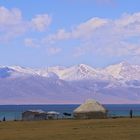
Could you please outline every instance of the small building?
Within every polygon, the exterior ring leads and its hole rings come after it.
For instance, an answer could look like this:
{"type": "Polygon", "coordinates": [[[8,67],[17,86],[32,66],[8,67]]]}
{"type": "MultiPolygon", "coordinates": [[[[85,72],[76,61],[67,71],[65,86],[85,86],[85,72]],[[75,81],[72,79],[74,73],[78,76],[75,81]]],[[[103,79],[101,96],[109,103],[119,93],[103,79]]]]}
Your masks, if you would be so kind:
{"type": "Polygon", "coordinates": [[[94,119],[103,118],[107,118],[107,110],[102,106],[104,105],[102,105],[98,102],[92,99],[91,99],[89,100],[88,100],[83,104],[79,106],[79,107],[75,109],[73,113],[74,117],[74,118],[79,119],[94,119]]]}
{"type": "Polygon", "coordinates": [[[41,110],[29,110],[22,113],[22,120],[26,121],[39,120],[46,120],[47,118],[47,113],[45,111],[41,110]]]}
{"type": "Polygon", "coordinates": [[[47,119],[58,119],[60,113],[55,111],[51,111],[47,112],[47,119]]]}

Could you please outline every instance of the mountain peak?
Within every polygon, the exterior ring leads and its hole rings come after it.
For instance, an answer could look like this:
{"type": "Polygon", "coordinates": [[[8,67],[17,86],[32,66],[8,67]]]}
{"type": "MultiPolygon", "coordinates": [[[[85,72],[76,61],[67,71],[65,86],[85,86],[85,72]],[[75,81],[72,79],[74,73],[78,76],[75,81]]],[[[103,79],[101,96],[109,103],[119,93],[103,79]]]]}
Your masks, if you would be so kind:
{"type": "Polygon", "coordinates": [[[80,71],[83,72],[87,72],[91,70],[93,70],[93,68],[85,64],[80,64],[77,66],[80,71]]]}
{"type": "Polygon", "coordinates": [[[123,67],[127,67],[132,65],[131,64],[125,61],[122,61],[122,62],[117,65],[119,65],[123,67]]]}
{"type": "Polygon", "coordinates": [[[0,66],[1,71],[0,72],[0,73],[4,73],[1,75],[7,74],[8,76],[15,75],[21,76],[28,75],[35,75],[45,77],[59,77],[60,79],[67,80],[72,80],[97,79],[97,78],[102,79],[104,78],[107,79],[113,78],[118,79],[127,79],[125,80],[132,79],[136,79],[140,78],[140,66],[138,65],[132,65],[125,61],[124,61],[117,64],[111,65],[103,69],[96,69],[88,65],[82,63],[82,64],[75,65],[70,67],[62,67],[58,66],[54,67],[49,67],[45,69],[36,69],[28,68],[17,66],[0,66]]]}
{"type": "Polygon", "coordinates": [[[8,67],[4,66],[2,67],[0,67],[0,78],[6,78],[10,76],[13,71],[14,73],[14,70],[8,67]]]}
{"type": "Polygon", "coordinates": [[[81,63],[82,64],[78,64],[79,67],[91,67],[89,65],[81,63]]]}

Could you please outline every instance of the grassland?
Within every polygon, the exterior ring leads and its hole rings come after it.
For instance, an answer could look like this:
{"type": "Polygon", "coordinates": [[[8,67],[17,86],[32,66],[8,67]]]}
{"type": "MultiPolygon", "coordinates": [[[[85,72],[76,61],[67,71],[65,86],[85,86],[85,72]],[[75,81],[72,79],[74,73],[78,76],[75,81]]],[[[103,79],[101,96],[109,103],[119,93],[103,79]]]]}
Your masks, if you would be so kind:
{"type": "Polygon", "coordinates": [[[0,122],[0,140],[140,140],[140,118],[135,118],[131,119],[127,118],[120,118],[122,119],[118,119],[88,120],[62,120],[42,121],[20,122],[0,122]]]}

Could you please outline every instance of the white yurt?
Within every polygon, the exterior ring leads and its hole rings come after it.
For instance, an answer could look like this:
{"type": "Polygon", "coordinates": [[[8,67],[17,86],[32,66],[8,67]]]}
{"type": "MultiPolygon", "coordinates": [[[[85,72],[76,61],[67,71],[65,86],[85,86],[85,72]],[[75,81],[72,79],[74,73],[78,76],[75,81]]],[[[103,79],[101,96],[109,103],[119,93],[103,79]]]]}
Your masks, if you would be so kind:
{"type": "Polygon", "coordinates": [[[87,101],[79,106],[79,107],[75,109],[73,113],[74,117],[74,118],[79,119],[94,119],[103,118],[107,118],[107,111],[104,107],[104,106],[100,104],[100,103],[95,100],[91,99],[87,100],[85,100],[87,101]]]}
{"type": "Polygon", "coordinates": [[[45,111],[41,110],[28,110],[22,113],[22,120],[26,121],[37,120],[46,120],[47,118],[47,113],[45,111]]]}
{"type": "Polygon", "coordinates": [[[47,112],[47,119],[58,119],[58,118],[60,114],[59,112],[54,111],[51,111],[47,112]]]}

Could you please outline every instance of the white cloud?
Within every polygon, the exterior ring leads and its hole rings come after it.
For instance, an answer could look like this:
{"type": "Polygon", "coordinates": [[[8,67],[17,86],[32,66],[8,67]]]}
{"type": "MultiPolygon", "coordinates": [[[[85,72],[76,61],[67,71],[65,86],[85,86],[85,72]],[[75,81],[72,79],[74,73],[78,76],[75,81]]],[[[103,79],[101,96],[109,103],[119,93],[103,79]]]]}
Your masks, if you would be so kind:
{"type": "Polygon", "coordinates": [[[43,42],[50,43],[55,43],[55,42],[60,40],[75,39],[86,39],[90,38],[92,33],[97,29],[105,25],[108,21],[106,19],[102,19],[95,17],[97,18],[93,18],[85,22],[80,24],[74,28],[70,30],[72,31],[68,32],[64,29],[60,29],[54,34],[52,34],[43,39],[43,42]]]}
{"type": "Polygon", "coordinates": [[[133,23],[140,22],[139,16],[140,18],[140,13],[129,14],[125,13],[126,14],[123,14],[121,18],[116,20],[115,21],[116,26],[120,26],[123,27],[133,24],[133,23]]]}
{"type": "Polygon", "coordinates": [[[71,38],[71,33],[67,32],[63,29],[59,29],[56,33],[57,34],[52,34],[42,39],[43,44],[44,43],[48,43],[52,44],[56,42],[57,41],[62,40],[66,40],[71,38]]]}
{"type": "MultiPolygon", "coordinates": [[[[25,40],[24,38],[24,42],[25,46],[33,48],[36,48],[43,47],[43,43],[42,45],[41,42],[38,41],[38,40],[30,38],[26,38],[25,40]]],[[[61,52],[62,49],[57,47],[49,46],[44,46],[44,48],[46,51],[46,53],[48,56],[55,55],[61,52]]]]}
{"type": "Polygon", "coordinates": [[[140,13],[135,13],[133,14],[123,14],[123,16],[121,18],[114,20],[107,19],[94,17],[85,22],[82,23],[71,29],[71,31],[67,31],[64,29],[60,29],[54,34],[52,34],[43,39],[47,41],[53,42],[61,40],[72,39],[81,39],[83,40],[91,38],[98,35],[106,35],[104,34],[110,35],[116,38],[116,35],[120,37],[124,37],[140,35],[140,13]],[[97,35],[94,35],[95,34],[97,35]]]}
{"type": "Polygon", "coordinates": [[[106,55],[118,57],[127,56],[131,56],[140,55],[140,41],[138,42],[134,40],[136,39],[134,38],[140,37],[140,13],[135,13],[133,14],[123,14],[120,18],[113,20],[101,18],[92,18],[86,22],[82,23],[71,29],[71,31],[67,31],[63,29],[62,30],[58,30],[55,34],[50,35],[47,37],[42,40],[44,40],[48,43],[52,43],[57,44],[58,41],[69,40],[74,41],[78,40],[80,41],[79,46],[75,47],[75,56],[79,56],[83,55],[87,53],[94,53],[102,55],[106,55]],[[132,38],[134,41],[132,42],[131,43],[132,38]]]}
{"type": "Polygon", "coordinates": [[[38,44],[37,40],[30,38],[26,38],[24,41],[25,46],[35,48],[39,47],[39,42],[38,44]]]}
{"type": "Polygon", "coordinates": [[[52,54],[56,54],[62,51],[61,49],[56,47],[61,40],[61,44],[62,42],[67,40],[70,41],[75,42],[73,41],[78,41],[78,45],[76,42],[76,44],[73,56],[81,56],[87,54],[93,54],[105,56],[106,55],[112,57],[112,56],[119,57],[131,56],[131,57],[140,55],[140,41],[136,41],[134,40],[139,39],[140,35],[140,13],[136,13],[132,14],[123,14],[120,18],[112,20],[103,18],[94,17],[74,27],[67,30],[65,29],[59,29],[54,33],[40,39],[40,41],[32,40],[27,40],[26,44],[30,44],[30,46],[34,46],[34,42],[39,42],[40,47],[41,46],[52,46],[53,43],[53,47],[47,47],[47,51],[49,55],[52,54]]]}
{"type": "Polygon", "coordinates": [[[8,26],[20,24],[21,20],[22,20],[22,16],[20,10],[16,9],[13,9],[9,10],[4,7],[0,7],[0,14],[1,12],[0,17],[0,26],[8,26]]]}
{"type": "Polygon", "coordinates": [[[61,48],[49,47],[45,50],[47,50],[47,54],[50,55],[55,55],[61,52],[61,48]]]}
{"type": "Polygon", "coordinates": [[[47,27],[50,25],[51,21],[51,17],[47,14],[43,14],[45,15],[38,15],[34,18],[32,20],[32,24],[33,28],[34,28],[39,31],[43,31],[47,29],[47,27]]]}
{"type": "Polygon", "coordinates": [[[26,30],[27,25],[28,27],[27,23],[25,23],[22,19],[22,15],[20,11],[21,10],[15,9],[13,9],[9,10],[4,7],[0,7],[0,39],[1,37],[0,41],[3,41],[8,40],[13,37],[20,34],[24,33],[26,30]]]}
{"type": "Polygon", "coordinates": [[[4,7],[0,7],[0,42],[4,41],[8,41],[8,40],[21,35],[29,31],[37,30],[38,31],[42,31],[46,30],[46,28],[50,25],[51,21],[51,19],[49,15],[45,14],[34,16],[36,17],[30,20],[26,20],[24,19],[20,10],[15,8],[11,9],[8,9],[4,7]]]}
{"type": "Polygon", "coordinates": [[[73,29],[72,33],[72,37],[75,38],[83,38],[81,39],[86,38],[90,38],[90,37],[96,29],[97,29],[103,26],[107,23],[108,23],[108,20],[99,18],[95,17],[97,18],[93,18],[83,23],[82,23],[79,25],[74,29],[73,29]]]}

